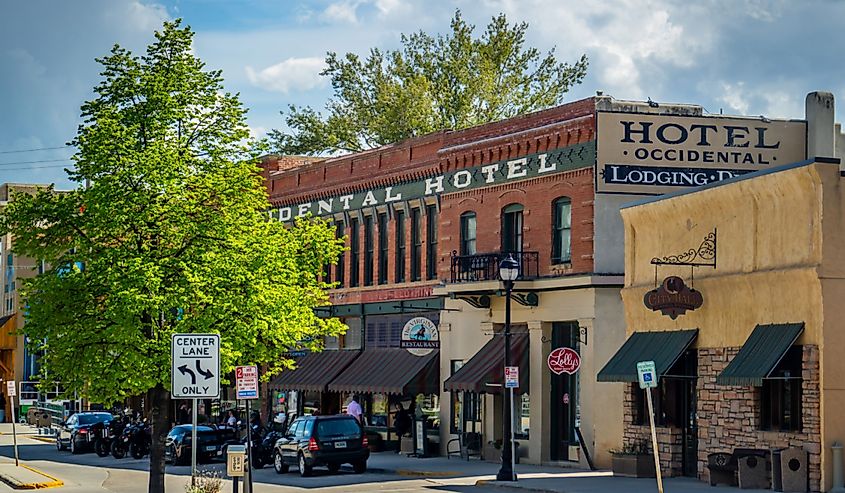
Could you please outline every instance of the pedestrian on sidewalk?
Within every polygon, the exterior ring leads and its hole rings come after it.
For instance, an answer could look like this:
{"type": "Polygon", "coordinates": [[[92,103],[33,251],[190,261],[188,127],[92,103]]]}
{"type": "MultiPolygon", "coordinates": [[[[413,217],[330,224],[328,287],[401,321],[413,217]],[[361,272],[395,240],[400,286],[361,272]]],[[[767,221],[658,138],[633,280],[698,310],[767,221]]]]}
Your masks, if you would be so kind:
{"type": "Polygon", "coordinates": [[[411,418],[409,413],[404,408],[401,402],[395,403],[396,411],[394,415],[394,427],[397,435],[400,439],[411,431],[411,418]]]}
{"type": "Polygon", "coordinates": [[[347,414],[353,416],[357,420],[359,424],[363,425],[362,420],[362,409],[358,402],[358,396],[353,394],[351,401],[347,406],[347,414]]]}

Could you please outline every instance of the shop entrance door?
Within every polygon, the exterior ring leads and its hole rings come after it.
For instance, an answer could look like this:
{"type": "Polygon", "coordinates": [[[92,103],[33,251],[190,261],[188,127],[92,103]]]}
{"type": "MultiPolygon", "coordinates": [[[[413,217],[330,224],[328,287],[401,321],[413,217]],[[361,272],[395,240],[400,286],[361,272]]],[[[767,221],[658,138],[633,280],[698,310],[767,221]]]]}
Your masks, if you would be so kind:
{"type": "MultiPolygon", "coordinates": [[[[575,432],[576,420],[578,415],[577,374],[569,375],[565,373],[558,375],[551,373],[551,396],[549,402],[550,430],[550,460],[555,461],[571,460],[569,456],[569,446],[577,443],[575,432]]],[[[578,322],[555,322],[552,328],[552,334],[551,349],[562,347],[569,347],[579,351],[578,344],[578,322]]]]}
{"type": "Polygon", "coordinates": [[[684,381],[684,403],[685,407],[684,412],[685,420],[683,432],[683,470],[684,476],[693,477],[697,477],[697,460],[698,450],[697,445],[698,441],[697,434],[695,379],[689,379],[684,381]]]}

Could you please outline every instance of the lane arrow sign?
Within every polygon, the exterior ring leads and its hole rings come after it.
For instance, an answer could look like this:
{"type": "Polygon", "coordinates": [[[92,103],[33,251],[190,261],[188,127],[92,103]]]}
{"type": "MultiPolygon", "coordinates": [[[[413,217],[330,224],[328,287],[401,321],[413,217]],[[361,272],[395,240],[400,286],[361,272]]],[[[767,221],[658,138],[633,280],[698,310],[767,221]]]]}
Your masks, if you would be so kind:
{"type": "MultiPolygon", "coordinates": [[[[187,373],[189,373],[191,377],[192,381],[192,385],[196,385],[196,374],[190,369],[188,369],[187,365],[183,365],[177,368],[184,375],[187,373]]],[[[197,364],[199,363],[198,361],[197,364]]]]}
{"type": "Polygon", "coordinates": [[[203,370],[200,366],[200,360],[196,360],[196,368],[199,373],[204,376],[206,380],[207,380],[213,377],[215,375],[209,370],[203,370]]]}

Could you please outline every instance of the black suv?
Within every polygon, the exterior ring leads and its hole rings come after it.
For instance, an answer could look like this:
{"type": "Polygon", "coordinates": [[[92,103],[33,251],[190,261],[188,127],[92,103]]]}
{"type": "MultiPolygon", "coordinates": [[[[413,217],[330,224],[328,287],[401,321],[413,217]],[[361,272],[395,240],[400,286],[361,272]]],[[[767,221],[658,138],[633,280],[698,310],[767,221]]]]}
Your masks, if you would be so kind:
{"type": "Polygon", "coordinates": [[[92,449],[94,443],[99,437],[92,434],[92,426],[101,423],[107,425],[114,418],[109,412],[79,412],[72,415],[65,421],[59,423],[56,436],[56,446],[58,450],[64,450],[69,447],[72,453],[76,454],[86,450],[92,449]]]}
{"type": "Polygon", "coordinates": [[[345,415],[335,416],[306,416],[296,419],[291,425],[285,435],[276,442],[273,458],[275,471],[280,474],[286,473],[291,465],[296,465],[301,476],[309,476],[314,466],[326,466],[330,472],[337,472],[343,463],[351,464],[355,473],[362,473],[366,471],[366,464],[370,454],[367,439],[362,428],[354,417],[345,415]]]}

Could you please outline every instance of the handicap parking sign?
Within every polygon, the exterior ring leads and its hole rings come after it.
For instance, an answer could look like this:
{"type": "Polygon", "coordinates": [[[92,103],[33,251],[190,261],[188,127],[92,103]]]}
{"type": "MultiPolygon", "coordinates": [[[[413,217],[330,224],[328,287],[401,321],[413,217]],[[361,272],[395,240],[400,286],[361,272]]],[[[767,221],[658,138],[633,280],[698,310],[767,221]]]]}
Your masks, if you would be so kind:
{"type": "Polygon", "coordinates": [[[657,387],[657,378],[655,365],[654,361],[637,362],[637,368],[639,384],[641,389],[649,388],[653,388],[657,387]]]}

